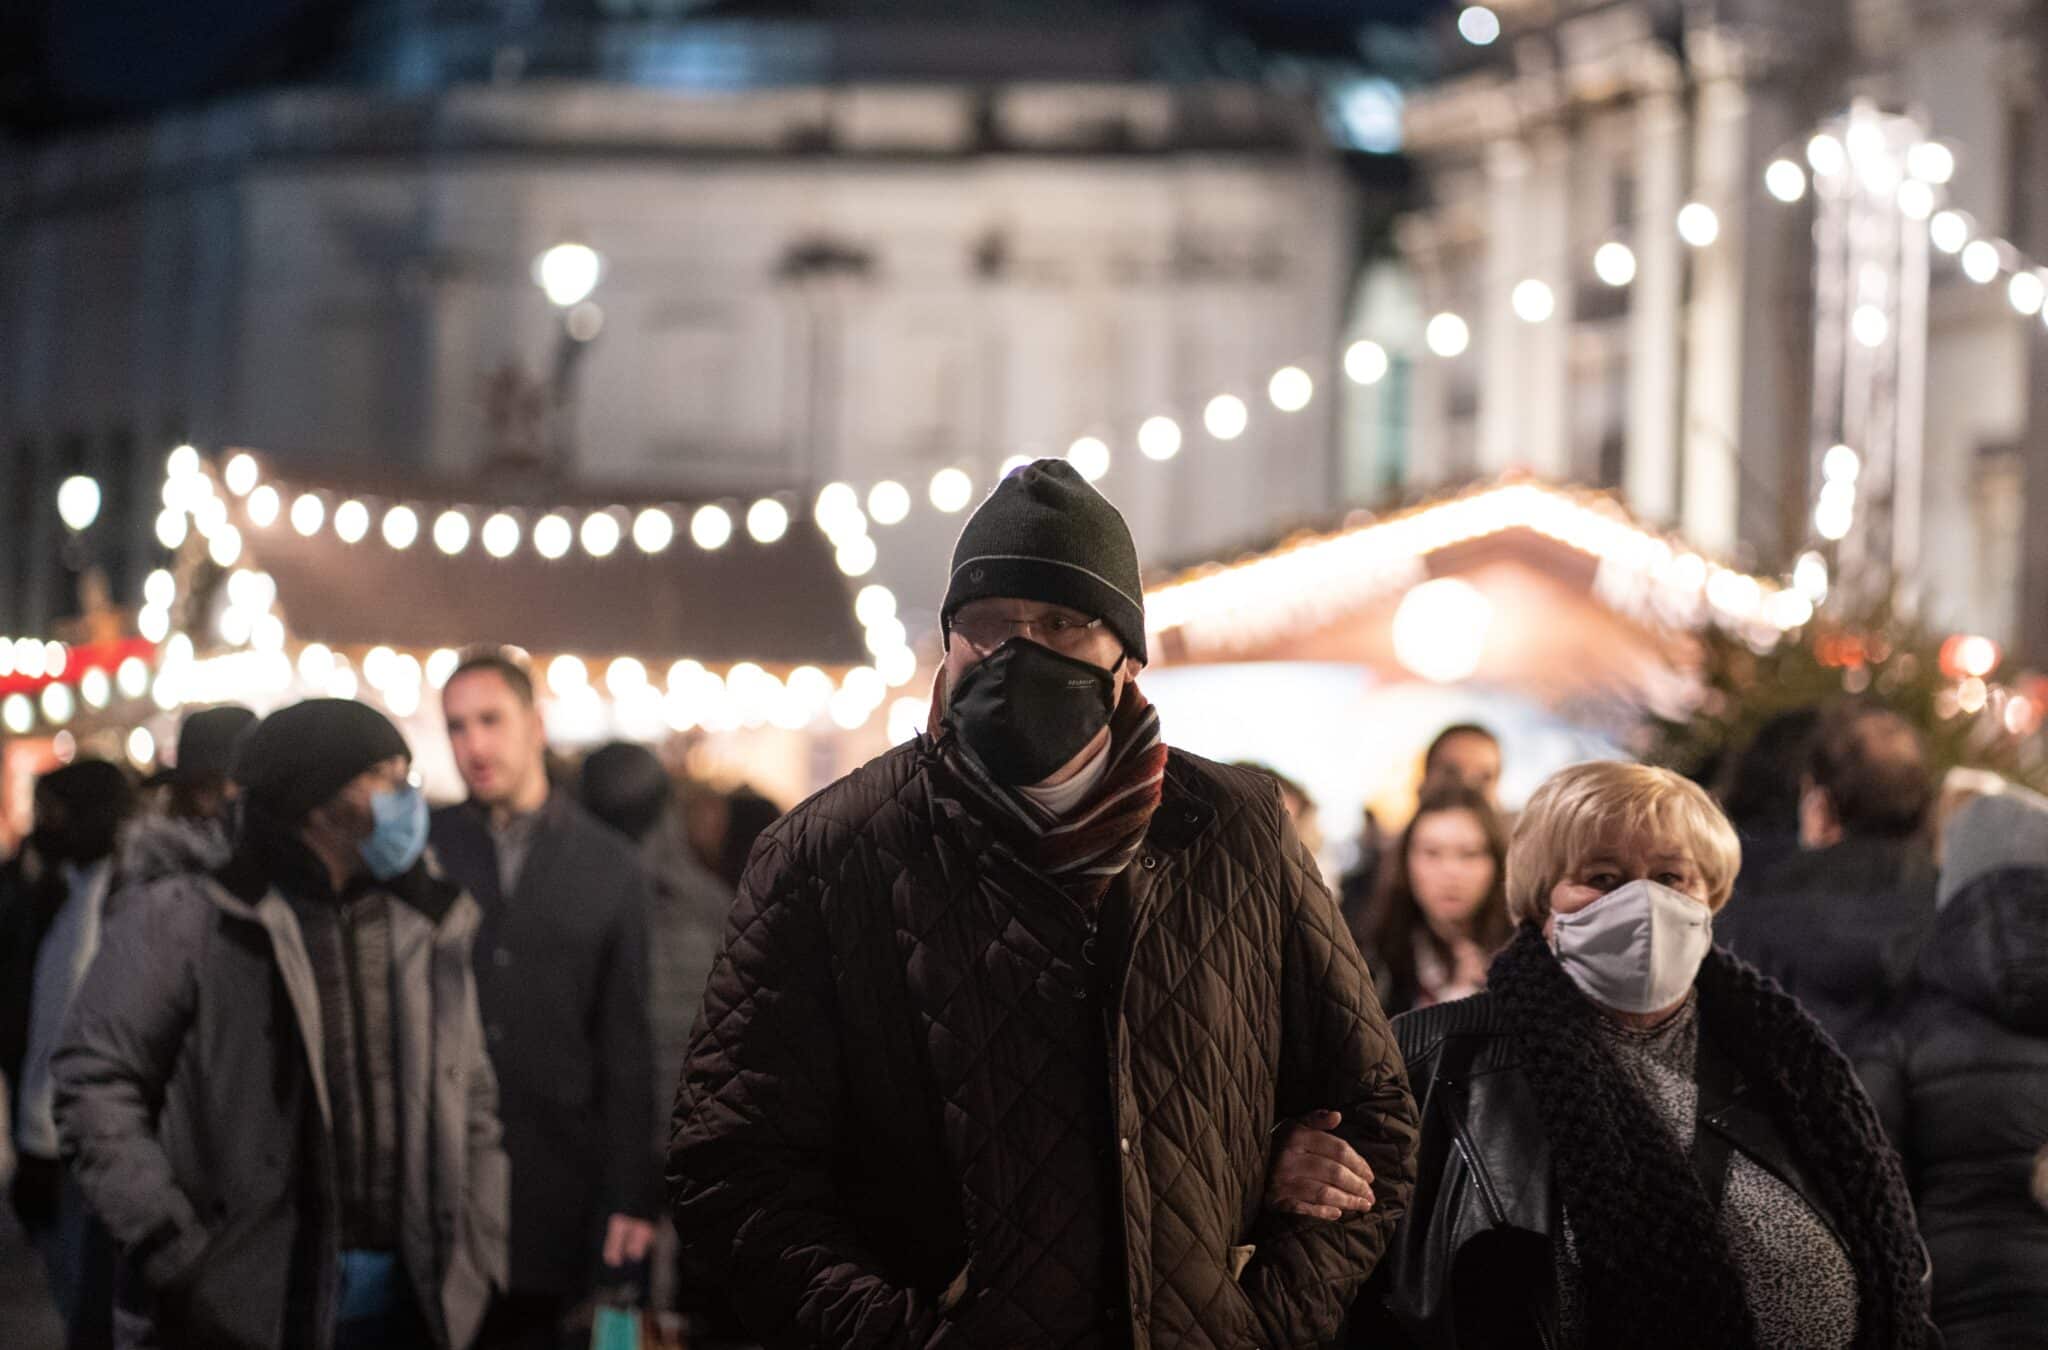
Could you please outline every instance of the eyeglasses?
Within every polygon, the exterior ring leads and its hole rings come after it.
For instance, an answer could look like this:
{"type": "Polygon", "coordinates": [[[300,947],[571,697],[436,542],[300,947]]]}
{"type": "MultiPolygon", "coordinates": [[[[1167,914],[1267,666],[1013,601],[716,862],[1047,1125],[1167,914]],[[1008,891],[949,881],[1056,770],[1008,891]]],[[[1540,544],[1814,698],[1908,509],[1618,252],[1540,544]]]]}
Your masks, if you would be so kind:
{"type": "Polygon", "coordinates": [[[1069,655],[1079,652],[1087,646],[1095,632],[1104,626],[1103,618],[1080,620],[1057,614],[1033,619],[1013,619],[995,615],[959,614],[952,620],[951,631],[976,650],[985,654],[991,652],[1013,636],[1030,635],[1045,646],[1069,655]]]}

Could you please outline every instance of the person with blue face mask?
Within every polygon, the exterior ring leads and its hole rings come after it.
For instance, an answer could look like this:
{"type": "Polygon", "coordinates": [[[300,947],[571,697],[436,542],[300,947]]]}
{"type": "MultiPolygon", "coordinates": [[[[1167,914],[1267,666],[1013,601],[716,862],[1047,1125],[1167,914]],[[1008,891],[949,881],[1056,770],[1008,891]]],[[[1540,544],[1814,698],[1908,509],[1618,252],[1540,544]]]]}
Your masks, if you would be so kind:
{"type": "Polygon", "coordinates": [[[470,960],[479,909],[426,858],[428,813],[403,736],[385,716],[358,702],[322,698],[281,709],[256,726],[237,750],[234,849],[224,864],[161,877],[135,889],[111,923],[54,1058],[58,1128],[81,1185],[123,1249],[116,1326],[168,1347],[464,1347],[473,1340],[494,1287],[504,1286],[508,1170],[470,960]]]}

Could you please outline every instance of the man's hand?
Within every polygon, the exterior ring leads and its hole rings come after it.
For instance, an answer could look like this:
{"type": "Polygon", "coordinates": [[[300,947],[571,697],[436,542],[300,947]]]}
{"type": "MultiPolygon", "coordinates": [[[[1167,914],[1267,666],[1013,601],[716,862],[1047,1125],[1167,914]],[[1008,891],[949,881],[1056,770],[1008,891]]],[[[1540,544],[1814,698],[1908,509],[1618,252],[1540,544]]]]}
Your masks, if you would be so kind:
{"type": "Polygon", "coordinates": [[[1342,1122],[1340,1112],[1318,1111],[1283,1126],[1276,1136],[1265,1196],[1265,1206],[1281,1212],[1325,1220],[1338,1220],[1350,1212],[1369,1210],[1374,1204],[1372,1168],[1343,1140],[1330,1133],[1342,1122]]]}
{"type": "Polygon", "coordinates": [[[613,1214],[609,1219],[603,1253],[603,1263],[609,1267],[625,1266],[645,1259],[652,1245],[655,1232],[653,1224],[626,1214],[613,1214]]]}

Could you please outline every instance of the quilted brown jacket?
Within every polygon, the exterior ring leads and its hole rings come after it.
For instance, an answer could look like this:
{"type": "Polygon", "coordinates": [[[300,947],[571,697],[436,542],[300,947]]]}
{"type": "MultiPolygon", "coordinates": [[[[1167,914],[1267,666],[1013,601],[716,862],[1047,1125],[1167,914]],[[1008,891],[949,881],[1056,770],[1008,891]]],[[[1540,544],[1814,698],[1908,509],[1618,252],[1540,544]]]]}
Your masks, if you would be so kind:
{"type": "Polygon", "coordinates": [[[695,1258],[769,1347],[1314,1346],[1330,1343],[1409,1200],[1418,1123],[1399,1056],[1360,957],[1267,780],[1174,751],[1144,850],[1091,915],[1026,865],[977,818],[929,738],[919,737],[841,780],[776,823],[756,847],[711,980],[678,1095],[668,1177],[678,1225],[695,1258]],[[1261,1208],[1271,1135],[1278,1122],[1324,1106],[1344,1112],[1340,1132],[1376,1170],[1376,1208],[1340,1223],[1297,1219],[1261,1208]]]}

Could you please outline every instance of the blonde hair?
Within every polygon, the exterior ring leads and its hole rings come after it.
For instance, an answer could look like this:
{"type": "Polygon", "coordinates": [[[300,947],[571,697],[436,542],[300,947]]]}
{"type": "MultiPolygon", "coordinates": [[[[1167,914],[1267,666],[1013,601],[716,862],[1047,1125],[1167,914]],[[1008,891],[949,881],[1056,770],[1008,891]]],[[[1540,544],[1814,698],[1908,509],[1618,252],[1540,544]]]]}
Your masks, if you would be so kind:
{"type": "Polygon", "coordinates": [[[1740,864],[1740,844],[1734,829],[1713,799],[1701,787],[1668,770],[1623,762],[1593,762],[1570,767],[1551,777],[1537,790],[1516,822],[1507,863],[1507,905],[1513,921],[1543,920],[1550,912],[1551,892],[1606,839],[1651,836],[1678,844],[1700,870],[1712,909],[1718,910],[1730,896],[1740,864]]]}

